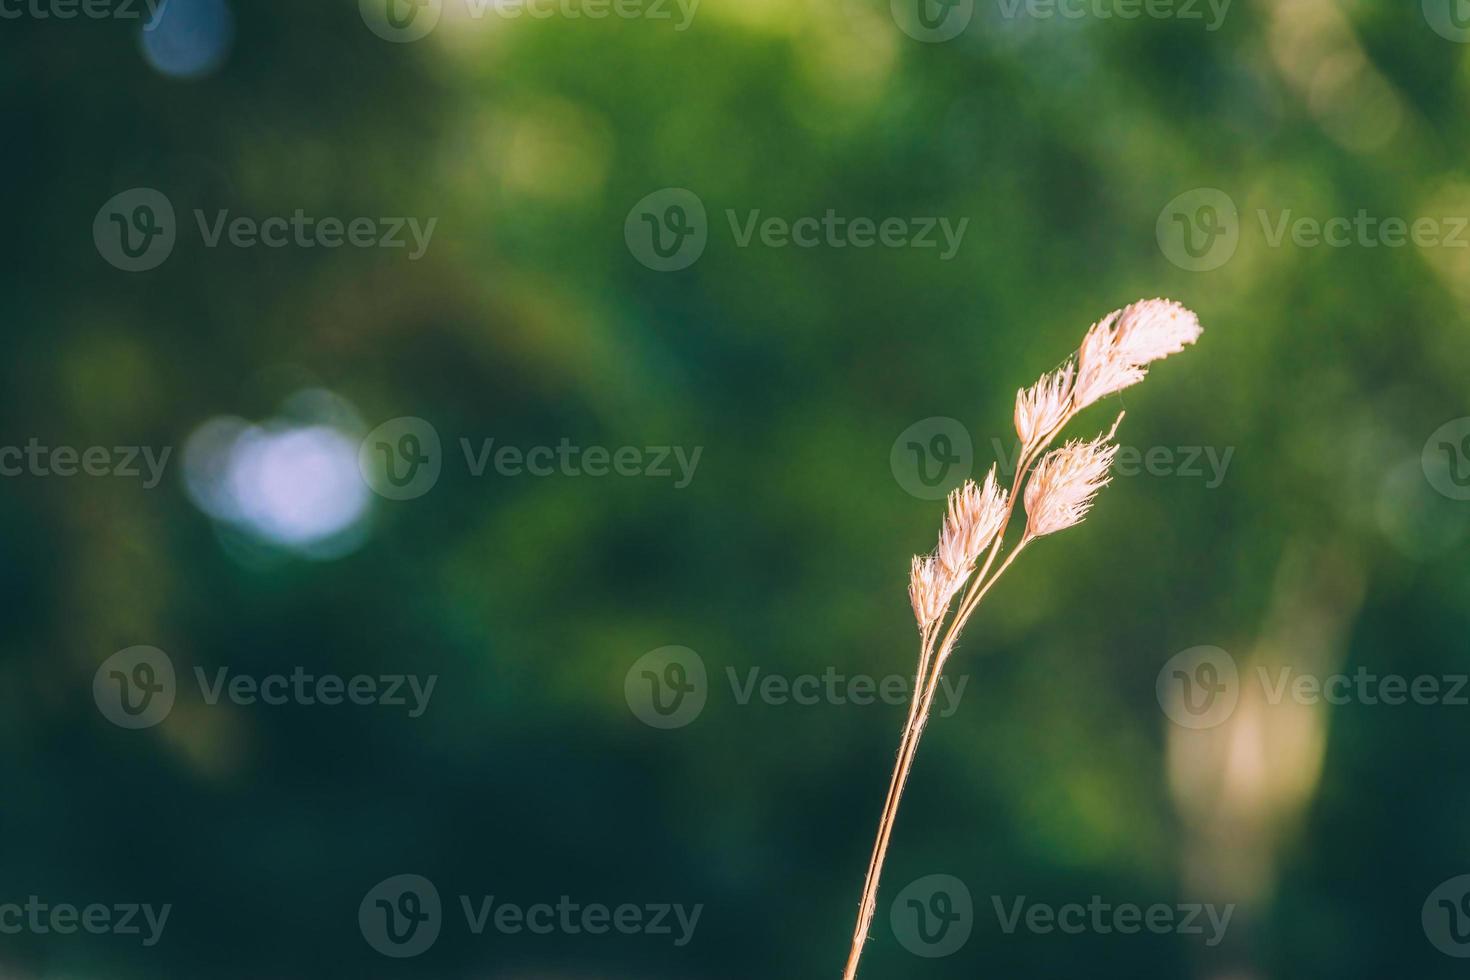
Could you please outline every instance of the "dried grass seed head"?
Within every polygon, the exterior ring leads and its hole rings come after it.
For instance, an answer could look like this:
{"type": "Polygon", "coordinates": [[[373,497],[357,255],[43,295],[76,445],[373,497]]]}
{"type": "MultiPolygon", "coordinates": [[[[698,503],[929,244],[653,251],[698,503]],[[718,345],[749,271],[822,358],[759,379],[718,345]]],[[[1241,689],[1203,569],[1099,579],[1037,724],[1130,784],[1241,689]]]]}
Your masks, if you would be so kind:
{"type": "Polygon", "coordinates": [[[1078,354],[1078,370],[1074,401],[1075,408],[1079,410],[1103,397],[1135,384],[1146,376],[1147,364],[1181,351],[1197,340],[1202,330],[1196,315],[1180,304],[1165,298],[1140,301],[1113,312],[1093,325],[1085,336],[1078,354]]]}
{"type": "Polygon", "coordinates": [[[1027,537],[1038,537],[1066,529],[1082,521],[1087,515],[1098,491],[1111,482],[1109,471],[1119,447],[1109,441],[1112,432],[1090,441],[1072,440],[1045,455],[1029,479],[1024,492],[1024,500],[1028,518],[1027,537]]]}

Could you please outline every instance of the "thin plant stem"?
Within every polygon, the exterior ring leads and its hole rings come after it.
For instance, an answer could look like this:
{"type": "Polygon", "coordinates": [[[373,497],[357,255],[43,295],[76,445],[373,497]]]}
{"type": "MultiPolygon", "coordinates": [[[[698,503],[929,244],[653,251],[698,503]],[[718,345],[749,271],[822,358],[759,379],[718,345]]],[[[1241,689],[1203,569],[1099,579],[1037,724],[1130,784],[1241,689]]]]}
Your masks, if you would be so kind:
{"type": "MultiPolygon", "coordinates": [[[[916,678],[915,697],[901,742],[863,890],[857,922],[843,980],[854,980],[876,907],[876,897],[883,864],[904,788],[935,697],[944,666],[953,650],[951,629],[943,644],[932,656],[932,667],[922,686],[922,704],[919,700],[920,686],[916,678]]],[[[973,609],[1030,541],[1024,537],[985,584],[980,588],[968,610],[973,609]]],[[[927,642],[921,658],[921,672],[930,663],[929,646],[927,642]]]]}
{"type": "Polygon", "coordinates": [[[1090,326],[1075,357],[1016,395],[1015,429],[1022,441],[1008,494],[997,491],[993,466],[982,489],[970,480],[950,494],[950,509],[935,552],[927,558],[915,557],[910,574],[910,598],[922,638],[914,689],[868,867],[843,980],[854,980],[875,911],[880,877],[904,789],[945,668],[964,626],[987,594],[1031,541],[1078,524],[1086,515],[1098,490],[1108,483],[1107,472],[1118,450],[1111,442],[1123,417],[1121,413],[1109,432],[1089,442],[1074,442],[1048,454],[1051,443],[1082,408],[1141,381],[1148,365],[1195,343],[1201,332],[1197,316],[1176,302],[1145,299],[1112,313],[1090,326]],[[996,567],[1025,484],[1027,523],[1014,547],[996,567]],[[1050,418],[1056,420],[1042,432],[1037,428],[1050,418]],[[964,589],[957,608],[953,599],[964,589]]]}
{"type": "Polygon", "coordinates": [[[952,619],[937,652],[933,648],[939,624],[926,629],[922,643],[914,695],[903,731],[865,881],[855,929],[843,980],[854,979],[876,908],[876,897],[882,869],[903,791],[945,663],[952,652],[958,633],[984,596],[1029,542],[1029,537],[1022,538],[993,575],[987,576],[1002,546],[1006,529],[1013,514],[1022,484],[1031,466],[1076,412],[1070,408],[1051,430],[1020,455],[1008,495],[1006,511],[984,563],[974,577],[956,615],[952,619]],[[926,674],[932,658],[933,666],[926,674]]]}

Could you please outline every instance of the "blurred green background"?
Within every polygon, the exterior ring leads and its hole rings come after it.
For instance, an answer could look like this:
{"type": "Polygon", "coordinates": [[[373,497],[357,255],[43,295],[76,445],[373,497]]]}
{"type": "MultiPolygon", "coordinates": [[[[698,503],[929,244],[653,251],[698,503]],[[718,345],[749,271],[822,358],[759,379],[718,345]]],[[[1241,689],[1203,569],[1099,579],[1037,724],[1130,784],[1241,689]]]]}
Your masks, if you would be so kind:
{"type": "Polygon", "coordinates": [[[173,447],[162,481],[25,473],[0,479],[0,574],[7,612],[0,649],[0,902],[172,903],[164,937],[0,934],[4,977],[255,977],[722,978],[839,976],[904,707],[738,701],[728,674],[891,676],[912,670],[917,645],[905,591],[909,555],[931,548],[943,505],[911,494],[889,456],[901,432],[932,417],[957,418],[972,436],[977,477],[1010,436],[1013,392],[1057,364],[1102,313],[1143,296],[1169,295],[1200,313],[1203,340],[1074,426],[1089,436],[1125,407],[1124,444],[1233,452],[1221,481],[1177,472],[1118,477],[1085,524],[1036,546],[986,601],[950,670],[969,681],[956,711],[930,725],[896,830],[862,977],[1452,977],[1465,969],[1427,937],[1420,910],[1439,883],[1470,871],[1467,706],[1263,703],[1255,669],[1441,676],[1465,673],[1470,503],[1436,489],[1426,439],[1469,411],[1470,247],[1271,244],[1268,224],[1299,217],[1470,216],[1470,48],[1418,1],[1235,0],[1216,30],[1187,17],[1047,17],[984,0],[954,38],[924,42],[888,0],[703,0],[684,31],[679,19],[474,16],[454,0],[422,41],[390,43],[355,3],[171,0],[151,36],[123,17],[3,19],[8,240],[1,287],[0,446],[173,447]],[[513,901],[703,905],[691,943],[653,935],[470,934],[457,896],[513,901]],[[424,257],[378,248],[206,247],[192,214],[287,215],[438,218],[424,257]],[[192,671],[263,674],[438,675],[429,708],[206,703],[192,671]],[[725,212],[970,221],[951,261],[934,249],[738,246],[725,212]],[[1228,936],[1005,933],[991,904],[1235,902],[1228,936]],[[702,447],[694,478],[470,473],[459,440],[502,446],[702,447]],[[398,502],[340,482],[342,447],[405,415],[426,420],[442,439],[442,474],[427,494],[398,502]],[[359,931],[358,906],[377,882],[405,872],[432,879],[446,905],[439,941],[413,959],[381,957],[359,931]],[[173,712],[147,730],[112,725],[93,700],[93,676],[114,652],[140,644],[165,650],[180,674],[173,712]],[[1171,656],[1200,644],[1224,648],[1241,667],[1240,705],[1218,726],[1187,730],[1161,710],[1155,679],[1171,656]],[[624,683],[640,656],[669,644],[691,648],[709,669],[705,710],[684,728],[654,729],[631,711],[624,683]],[[958,876],[974,897],[973,935],[948,957],[917,957],[893,930],[889,900],[931,873],[958,876]],[[138,186],[161,191],[177,213],[177,243],[157,268],[131,273],[109,263],[91,230],[106,201],[138,186]],[[651,270],[624,234],[630,208],[669,187],[688,188],[707,208],[708,247],[687,269],[651,270]],[[1190,270],[1168,238],[1170,201],[1215,188],[1238,208],[1236,251],[1214,268],[1190,270]],[[189,445],[208,422],[265,438],[265,477],[189,445]],[[291,431],[337,435],[302,456],[276,438],[291,431]]]}

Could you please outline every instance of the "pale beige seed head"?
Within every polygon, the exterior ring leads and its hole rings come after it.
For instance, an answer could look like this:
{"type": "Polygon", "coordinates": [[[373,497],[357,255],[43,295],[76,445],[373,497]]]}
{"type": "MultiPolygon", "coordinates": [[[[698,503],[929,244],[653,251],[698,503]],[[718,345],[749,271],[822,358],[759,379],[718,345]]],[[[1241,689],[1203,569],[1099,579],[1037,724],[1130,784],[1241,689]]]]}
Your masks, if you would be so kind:
{"type": "Polygon", "coordinates": [[[942,617],[958,587],[958,583],[952,583],[952,576],[943,569],[935,557],[931,556],[916,556],[912,559],[909,594],[918,627],[923,632],[942,617]]]}
{"type": "Polygon", "coordinates": [[[1005,516],[1007,492],[998,486],[994,464],[981,486],[969,480],[949,494],[947,514],[940,535],[936,553],[941,565],[952,574],[967,575],[980,555],[993,539],[1005,516]]]}
{"type": "Polygon", "coordinates": [[[1064,418],[1072,399],[1075,368],[1071,361],[1056,371],[1045,374],[1030,388],[1018,390],[1014,414],[1014,422],[1023,452],[1038,445],[1064,418]]]}
{"type": "Polygon", "coordinates": [[[1197,340],[1203,330],[1195,314],[1176,302],[1162,299],[1140,301],[1113,312],[1092,326],[1085,336],[1078,354],[1078,372],[1073,406],[1079,410],[1105,396],[1127,388],[1145,378],[1147,364],[1180,351],[1197,340]]]}
{"type": "Polygon", "coordinates": [[[1044,456],[1031,476],[1024,491],[1024,501],[1028,517],[1027,536],[1032,538],[1054,533],[1080,523],[1087,515],[1099,490],[1110,482],[1109,470],[1119,447],[1109,442],[1111,432],[1088,442],[1072,440],[1044,456]]]}

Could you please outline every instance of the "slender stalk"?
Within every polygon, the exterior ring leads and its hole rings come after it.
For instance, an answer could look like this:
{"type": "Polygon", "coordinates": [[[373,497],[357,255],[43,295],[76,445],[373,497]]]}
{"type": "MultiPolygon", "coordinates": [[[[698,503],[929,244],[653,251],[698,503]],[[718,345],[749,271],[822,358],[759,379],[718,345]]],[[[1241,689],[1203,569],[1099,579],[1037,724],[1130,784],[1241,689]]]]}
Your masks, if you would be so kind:
{"type": "Polygon", "coordinates": [[[964,626],[989,591],[1031,541],[1075,525],[1085,517],[1118,451],[1112,441],[1122,414],[1109,432],[1089,442],[1071,443],[1043,459],[1033,481],[1032,468],[1079,410],[1144,378],[1146,366],[1194,343],[1202,333],[1196,316],[1178,303],[1145,299],[1112,313],[1090,326],[1075,357],[1017,395],[1014,424],[1022,441],[1010,490],[1003,501],[994,481],[994,466],[982,490],[970,480],[951,494],[949,512],[934,555],[914,559],[910,580],[911,603],[922,634],[915,686],[870,859],[843,980],[854,980],[875,911],[878,885],[901,798],[946,665],[964,626]],[[996,568],[1024,484],[1034,499],[1027,501],[1026,526],[1013,549],[996,568]],[[1037,432],[1044,419],[1058,418],[1046,431],[1037,432]],[[954,599],[963,585],[965,591],[956,609],[954,599]]]}
{"type": "MultiPolygon", "coordinates": [[[[858,916],[843,980],[854,980],[876,907],[876,897],[882,869],[904,787],[926,724],[945,664],[953,650],[953,637],[957,634],[953,626],[938,651],[932,657],[933,668],[925,678],[923,671],[929,664],[933,630],[920,658],[920,676],[923,680],[921,704],[920,699],[921,685],[916,677],[915,696],[901,741],[863,890],[858,916]]],[[[971,591],[976,594],[963,615],[968,615],[1030,541],[1024,537],[982,587],[978,575],[971,591]]]]}
{"type": "Polygon", "coordinates": [[[901,783],[908,771],[903,762],[915,733],[915,724],[927,686],[927,672],[938,630],[938,623],[923,630],[920,657],[908,716],[902,732],[897,759],[892,773],[879,827],[867,872],[859,912],[858,923],[849,957],[846,978],[854,976],[875,908],[877,883],[886,852],[887,838],[883,828],[891,825],[901,791],[901,783]]]}
{"type": "Polygon", "coordinates": [[[843,980],[854,979],[876,908],[876,897],[883,864],[903,791],[945,663],[951,653],[959,632],[983,597],[1030,540],[1024,536],[992,576],[987,577],[1002,546],[1006,529],[1016,506],[1022,484],[1031,466],[1076,412],[1068,410],[1053,428],[1032,447],[1023,447],[1011,484],[1005,513],[985,561],[973,579],[935,655],[933,648],[940,624],[936,624],[925,631],[910,711],[904,727],[866,876],[855,929],[843,980]],[[932,658],[934,663],[933,670],[925,674],[932,658]]]}

